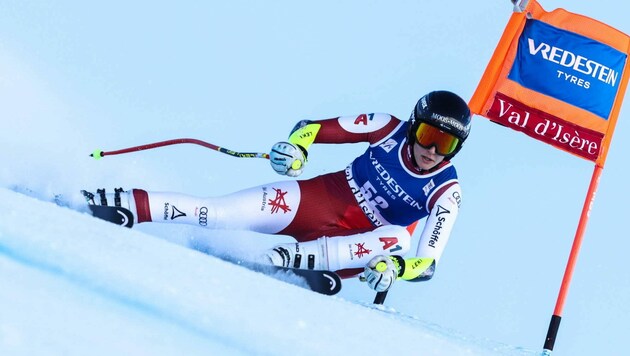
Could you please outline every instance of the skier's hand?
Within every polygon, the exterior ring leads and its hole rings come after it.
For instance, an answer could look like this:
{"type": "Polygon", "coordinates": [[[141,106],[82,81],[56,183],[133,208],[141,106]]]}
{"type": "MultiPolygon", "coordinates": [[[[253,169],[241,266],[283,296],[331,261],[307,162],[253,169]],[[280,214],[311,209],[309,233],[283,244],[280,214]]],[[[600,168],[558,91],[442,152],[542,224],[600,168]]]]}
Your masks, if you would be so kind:
{"type": "Polygon", "coordinates": [[[287,142],[278,142],[273,146],[269,155],[270,157],[270,163],[272,167],[278,174],[296,177],[302,173],[306,161],[307,151],[299,145],[297,145],[287,142]]]}
{"type": "Polygon", "coordinates": [[[365,267],[362,280],[366,281],[371,288],[378,292],[382,292],[387,291],[398,277],[400,269],[400,263],[405,261],[400,257],[396,256],[386,256],[380,255],[372,258],[365,267]]]}

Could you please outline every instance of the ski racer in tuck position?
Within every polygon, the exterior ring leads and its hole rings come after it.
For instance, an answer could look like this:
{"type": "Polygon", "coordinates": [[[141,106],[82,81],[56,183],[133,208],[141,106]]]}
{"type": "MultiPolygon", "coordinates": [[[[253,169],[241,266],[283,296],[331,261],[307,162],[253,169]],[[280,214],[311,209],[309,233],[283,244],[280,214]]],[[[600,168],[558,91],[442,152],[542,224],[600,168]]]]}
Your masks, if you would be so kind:
{"type": "Polygon", "coordinates": [[[408,122],[387,114],[366,114],[313,121],[302,120],[293,129],[287,142],[277,142],[270,151],[270,164],[277,173],[291,177],[300,176],[307,162],[307,153],[311,143],[326,144],[368,142],[368,149],[343,170],[306,180],[285,180],[247,189],[224,196],[205,198],[166,192],[150,192],[140,189],[125,191],[117,189],[115,195],[99,190],[102,198],[88,200],[92,204],[115,202],[133,212],[135,223],[154,222],[191,224],[213,229],[243,229],[263,233],[289,235],[296,239],[296,243],[279,244],[266,253],[266,260],[275,265],[295,268],[337,271],[344,278],[362,273],[371,288],[379,292],[388,290],[395,280],[422,281],[430,279],[447,243],[461,204],[461,191],[455,168],[450,161],[459,151],[470,132],[471,114],[466,102],[455,94],[447,91],[434,91],[422,97],[417,103],[408,122]],[[420,234],[418,247],[414,254],[410,254],[412,225],[426,217],[426,223],[420,234]]]}

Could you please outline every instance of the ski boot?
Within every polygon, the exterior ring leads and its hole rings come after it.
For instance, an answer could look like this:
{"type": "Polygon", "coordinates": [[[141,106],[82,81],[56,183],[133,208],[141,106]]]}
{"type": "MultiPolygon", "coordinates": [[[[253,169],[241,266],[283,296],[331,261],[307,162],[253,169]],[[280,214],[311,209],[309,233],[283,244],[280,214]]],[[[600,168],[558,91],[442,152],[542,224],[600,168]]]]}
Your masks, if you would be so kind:
{"type": "Polygon", "coordinates": [[[266,256],[271,264],[276,266],[303,269],[328,270],[328,262],[325,236],[316,240],[306,242],[279,244],[267,252],[266,256]]]}
{"type": "Polygon", "coordinates": [[[96,194],[83,190],[81,192],[85,198],[92,215],[98,218],[120,225],[131,228],[135,221],[134,213],[135,209],[135,204],[133,200],[130,196],[130,192],[126,192],[121,188],[115,188],[113,194],[107,194],[105,189],[97,189],[96,194]]]}

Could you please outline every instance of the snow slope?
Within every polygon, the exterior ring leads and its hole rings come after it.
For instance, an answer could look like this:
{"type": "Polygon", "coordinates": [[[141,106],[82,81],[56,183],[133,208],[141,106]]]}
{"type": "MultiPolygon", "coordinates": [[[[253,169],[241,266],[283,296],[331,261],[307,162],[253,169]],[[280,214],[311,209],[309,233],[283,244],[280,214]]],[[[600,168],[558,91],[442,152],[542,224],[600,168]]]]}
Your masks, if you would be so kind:
{"type": "Polygon", "coordinates": [[[248,270],[203,253],[133,229],[126,229],[93,218],[85,213],[39,200],[2,188],[0,192],[0,288],[0,350],[2,355],[110,355],[114,354],[143,355],[259,354],[294,355],[407,353],[414,348],[424,355],[524,355],[532,352],[484,340],[476,340],[385,308],[375,309],[365,303],[320,295],[248,270]]]}
{"type": "MultiPolygon", "coordinates": [[[[470,100],[512,12],[510,1],[290,1],[122,1],[94,2],[33,0],[0,2],[0,188],[29,187],[37,199],[51,202],[56,192],[68,197],[82,189],[125,187],[203,196],[217,196],[281,179],[264,160],[236,159],[189,144],[96,160],[87,157],[94,149],[113,150],[174,138],[193,137],[239,151],[268,151],[272,144],[285,138],[297,121],[384,111],[405,120],[420,96],[435,89],[451,90],[470,100]]],[[[477,116],[465,148],[454,160],[463,189],[462,211],[435,276],[429,283],[396,283],[385,304],[417,319],[401,318],[418,329],[487,354],[489,349],[508,354],[515,350],[486,339],[536,350],[542,348],[593,168],[590,163],[477,116]]],[[[79,251],[91,262],[109,255],[108,265],[121,265],[126,277],[150,262],[122,259],[122,251],[112,249],[113,240],[129,241],[129,231],[98,229],[69,218],[71,211],[27,201],[13,193],[2,192],[0,220],[16,208],[28,213],[12,216],[29,222],[0,228],[0,297],[0,354],[80,354],[95,353],[154,354],[203,348],[187,330],[118,302],[107,288],[104,296],[65,276],[26,266],[47,262],[53,252],[75,262],[59,247],[107,234],[107,241],[79,251]],[[42,208],[70,226],[52,236],[51,217],[42,208]],[[22,246],[37,236],[44,242],[22,246]],[[65,231],[91,231],[73,236],[65,231]],[[84,325],[98,325],[99,333],[84,325]]],[[[553,356],[625,355],[630,305],[630,279],[627,272],[630,241],[627,237],[630,134],[630,97],[626,94],[563,314],[553,356]]],[[[209,255],[251,256],[282,241],[284,237],[232,231],[217,232],[182,225],[140,224],[132,236],[144,236],[134,259],[143,259],[159,245],[168,245],[158,262],[183,251],[204,260],[195,266],[213,266],[213,272],[234,271],[209,255]]],[[[594,18],[630,34],[630,3],[616,0],[586,1],[540,0],[547,11],[558,7],[594,18]]],[[[366,145],[312,145],[302,180],[344,168],[366,145]]],[[[357,280],[347,281],[338,297],[325,299],[365,313],[374,294],[357,280]]],[[[405,342],[394,329],[383,343],[409,354],[451,350],[428,343],[405,342]]],[[[376,349],[385,332],[367,322],[353,328],[372,332],[358,341],[376,349]]],[[[273,297],[303,315],[307,304],[285,291],[273,297]]],[[[186,278],[193,273],[179,262],[137,279],[163,278],[173,268],[186,278]]],[[[247,309],[263,292],[249,289],[241,296],[229,296],[247,309]]],[[[80,263],[70,271],[91,283],[105,283],[80,263]]],[[[214,287],[215,292],[236,288],[246,277],[241,276],[214,287]]],[[[194,293],[208,284],[206,279],[186,291],[194,293]]],[[[58,261],[42,265],[64,272],[58,261]]],[[[273,301],[263,300],[266,308],[274,308],[273,301]]],[[[264,278],[255,284],[275,282],[264,278]]],[[[273,319],[262,321],[273,327],[273,319]]]]}

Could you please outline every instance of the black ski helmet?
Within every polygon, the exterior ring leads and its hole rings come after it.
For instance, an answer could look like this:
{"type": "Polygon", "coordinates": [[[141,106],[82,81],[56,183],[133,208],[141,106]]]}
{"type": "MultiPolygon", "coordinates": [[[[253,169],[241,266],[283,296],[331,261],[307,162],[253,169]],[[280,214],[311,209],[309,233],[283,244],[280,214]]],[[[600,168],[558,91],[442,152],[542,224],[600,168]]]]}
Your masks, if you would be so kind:
{"type": "Polygon", "coordinates": [[[471,122],[471,112],[466,102],[456,94],[449,91],[433,91],[423,96],[417,103],[410,117],[409,121],[407,139],[408,144],[412,145],[416,140],[415,135],[418,128],[422,122],[426,123],[452,135],[459,139],[458,145],[454,152],[446,156],[447,160],[452,158],[461,149],[462,145],[467,138],[470,132],[471,122]]]}

